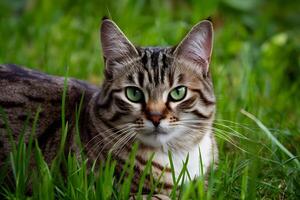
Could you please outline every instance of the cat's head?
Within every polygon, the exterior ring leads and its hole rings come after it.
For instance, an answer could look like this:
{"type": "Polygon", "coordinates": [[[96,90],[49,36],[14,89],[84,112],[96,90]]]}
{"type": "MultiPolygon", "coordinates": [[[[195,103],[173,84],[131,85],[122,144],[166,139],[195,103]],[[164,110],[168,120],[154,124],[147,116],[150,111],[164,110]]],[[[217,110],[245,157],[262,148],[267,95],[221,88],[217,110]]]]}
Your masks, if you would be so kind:
{"type": "Polygon", "coordinates": [[[209,66],[212,49],[213,31],[211,22],[207,21],[203,21],[195,25],[182,41],[177,46],[164,48],[158,47],[147,47],[143,48],[134,46],[126,37],[114,22],[108,19],[104,19],[101,28],[101,39],[105,65],[105,78],[102,90],[98,100],[99,113],[101,117],[109,126],[114,127],[123,134],[130,134],[146,145],[154,147],[158,147],[167,145],[171,146],[177,143],[183,143],[187,145],[200,139],[210,126],[213,120],[215,109],[215,99],[209,71],[209,66]]]}

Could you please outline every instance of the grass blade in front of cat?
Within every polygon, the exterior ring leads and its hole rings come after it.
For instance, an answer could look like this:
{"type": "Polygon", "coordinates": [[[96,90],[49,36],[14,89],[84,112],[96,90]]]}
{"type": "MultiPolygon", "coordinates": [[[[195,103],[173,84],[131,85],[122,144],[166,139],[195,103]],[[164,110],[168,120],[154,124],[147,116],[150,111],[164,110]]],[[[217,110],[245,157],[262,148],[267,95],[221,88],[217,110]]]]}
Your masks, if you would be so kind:
{"type": "MultiPolygon", "coordinates": [[[[144,169],[143,170],[142,176],[141,177],[139,181],[138,191],[136,196],[138,197],[136,198],[141,198],[143,188],[146,178],[146,176],[149,176],[150,170],[150,169],[152,166],[152,161],[155,154],[153,153],[148,160],[146,165],[144,169]]],[[[153,185],[152,186],[153,188],[153,185]]]]}
{"type": "Polygon", "coordinates": [[[44,160],[43,155],[40,148],[39,147],[37,140],[35,140],[35,158],[36,170],[33,171],[33,180],[32,184],[33,192],[33,197],[34,199],[38,199],[53,200],[55,196],[54,189],[54,184],[52,174],[47,163],[44,160]]]}

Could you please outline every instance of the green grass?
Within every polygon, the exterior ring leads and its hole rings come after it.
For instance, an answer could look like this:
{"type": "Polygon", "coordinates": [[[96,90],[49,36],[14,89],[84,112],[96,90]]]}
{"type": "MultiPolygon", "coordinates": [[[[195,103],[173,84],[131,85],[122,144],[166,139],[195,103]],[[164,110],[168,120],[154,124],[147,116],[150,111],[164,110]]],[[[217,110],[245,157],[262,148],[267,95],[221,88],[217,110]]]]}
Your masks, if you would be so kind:
{"type": "MultiPolygon", "coordinates": [[[[1,0],[0,5],[0,63],[14,63],[30,67],[50,74],[64,76],[67,67],[69,76],[88,80],[99,85],[103,76],[103,65],[99,37],[99,27],[102,16],[106,15],[115,20],[133,42],[142,45],[175,45],[193,25],[200,20],[211,16],[215,26],[214,50],[211,67],[217,99],[217,112],[215,126],[215,131],[218,138],[220,157],[218,170],[212,171],[207,191],[203,189],[204,182],[201,178],[193,183],[182,187],[181,199],[300,199],[300,169],[299,165],[300,147],[300,110],[299,106],[300,92],[300,38],[300,2],[288,0],[284,1],[250,0],[241,1],[227,0],[151,1],[142,0],[106,1],[34,0],[20,1],[1,0]]],[[[33,148],[38,168],[32,172],[28,167],[27,155],[36,144],[32,139],[31,146],[19,145],[15,147],[10,160],[16,186],[16,191],[8,190],[2,182],[1,191],[10,199],[25,199],[25,186],[30,177],[33,181],[33,198],[84,199],[126,199],[129,194],[130,175],[122,180],[116,180],[113,174],[115,164],[112,160],[98,169],[92,168],[102,175],[97,177],[87,173],[87,164],[84,158],[80,163],[73,155],[61,156],[53,166],[48,167],[43,160],[40,152],[37,148],[33,148]],[[61,162],[65,164],[67,171],[66,183],[58,169],[61,162]]],[[[31,113],[37,117],[35,123],[27,126],[34,126],[38,121],[38,114],[31,113]]],[[[68,127],[65,121],[63,130],[65,134],[68,127]]],[[[1,169],[0,180],[5,172],[1,169]]],[[[132,172],[128,163],[128,173],[132,172]]]]}

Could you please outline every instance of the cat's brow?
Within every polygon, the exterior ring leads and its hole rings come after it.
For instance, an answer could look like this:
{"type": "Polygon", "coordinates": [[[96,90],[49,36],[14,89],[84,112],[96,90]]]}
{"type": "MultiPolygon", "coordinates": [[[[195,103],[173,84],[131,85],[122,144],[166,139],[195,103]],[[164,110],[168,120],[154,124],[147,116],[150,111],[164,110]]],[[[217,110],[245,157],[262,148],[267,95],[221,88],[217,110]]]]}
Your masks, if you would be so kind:
{"type": "MultiPolygon", "coordinates": [[[[152,47],[148,47],[146,48],[145,48],[140,51],[141,63],[143,67],[147,73],[146,73],[148,77],[148,83],[157,86],[160,84],[164,84],[166,72],[166,69],[170,67],[170,63],[168,63],[169,56],[166,48],[152,47]]],[[[138,80],[141,81],[142,76],[140,74],[138,80]]]]}

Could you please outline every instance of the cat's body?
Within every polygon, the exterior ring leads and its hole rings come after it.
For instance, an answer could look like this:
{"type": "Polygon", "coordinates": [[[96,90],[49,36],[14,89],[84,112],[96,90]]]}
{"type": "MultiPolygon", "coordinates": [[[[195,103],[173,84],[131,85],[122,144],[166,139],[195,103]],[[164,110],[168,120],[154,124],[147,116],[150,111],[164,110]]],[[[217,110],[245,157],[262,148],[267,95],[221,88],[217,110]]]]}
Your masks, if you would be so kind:
{"type": "MultiPolygon", "coordinates": [[[[40,147],[44,155],[45,160],[49,163],[54,158],[60,143],[61,136],[62,118],[61,116],[62,112],[62,96],[64,88],[64,77],[59,77],[51,76],[31,70],[19,67],[15,65],[0,65],[0,105],[6,116],[8,124],[16,142],[23,132],[26,142],[30,136],[34,118],[40,106],[40,109],[36,128],[35,136],[39,142],[40,147]]],[[[82,96],[84,93],[83,105],[86,106],[88,101],[95,92],[100,90],[96,87],[75,79],[69,79],[67,85],[67,95],[65,111],[66,120],[69,124],[69,132],[67,142],[70,142],[65,146],[72,146],[72,139],[74,135],[75,117],[75,107],[79,105],[82,96]]],[[[1,148],[0,159],[0,166],[11,149],[11,145],[9,141],[9,136],[6,125],[2,117],[0,120],[0,144],[1,148]]]]}
{"type": "MultiPolygon", "coordinates": [[[[141,48],[133,47],[123,34],[111,20],[104,20],[102,25],[101,38],[106,67],[106,75],[101,90],[96,87],[74,79],[68,80],[68,86],[66,104],[66,119],[69,129],[68,137],[67,152],[71,150],[77,152],[78,148],[74,142],[75,124],[75,107],[79,106],[80,99],[84,93],[79,126],[81,142],[90,161],[105,159],[108,151],[112,151],[114,157],[117,161],[117,172],[122,171],[122,166],[128,157],[133,142],[138,140],[140,144],[136,157],[134,179],[132,185],[132,192],[136,191],[139,179],[149,158],[155,152],[152,164],[152,170],[154,178],[158,179],[164,169],[165,172],[161,180],[164,189],[162,193],[168,194],[172,188],[173,184],[168,154],[169,150],[172,155],[176,177],[178,177],[184,162],[189,156],[187,168],[191,178],[199,177],[202,170],[204,175],[217,160],[217,149],[212,130],[215,110],[215,101],[212,84],[208,68],[211,51],[212,30],[209,22],[203,22],[194,27],[187,37],[175,48],[159,48],[155,47],[141,48]],[[199,44],[193,40],[197,39],[199,44]]],[[[12,65],[1,65],[0,70],[0,105],[8,115],[8,121],[16,140],[20,133],[28,112],[34,115],[38,107],[41,106],[41,111],[36,132],[37,137],[47,162],[51,163],[59,144],[61,129],[61,106],[64,83],[64,78],[50,76],[29,70],[21,69],[12,65]]],[[[1,163],[10,150],[9,145],[6,129],[4,122],[0,120],[0,145],[1,149],[0,156],[1,163]]],[[[145,180],[144,191],[149,191],[151,187],[150,180],[145,180]]],[[[26,130],[27,138],[31,130],[26,130]]]]}

